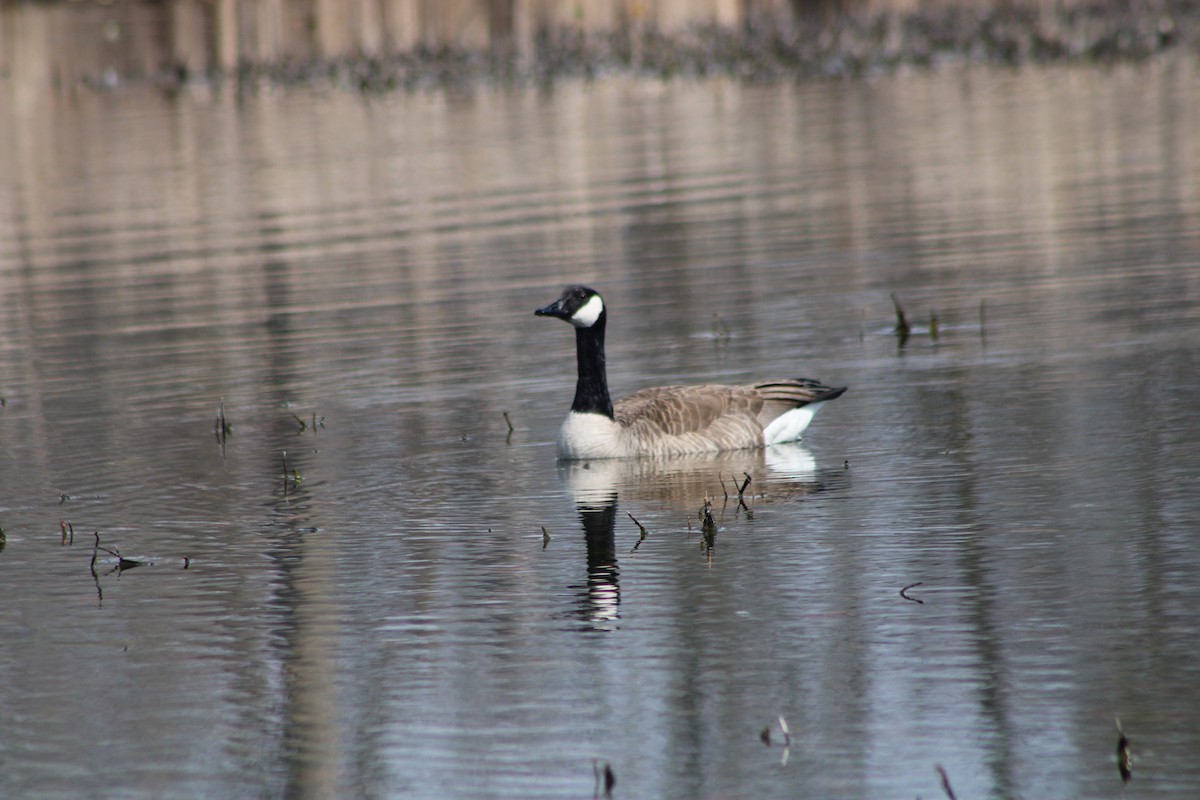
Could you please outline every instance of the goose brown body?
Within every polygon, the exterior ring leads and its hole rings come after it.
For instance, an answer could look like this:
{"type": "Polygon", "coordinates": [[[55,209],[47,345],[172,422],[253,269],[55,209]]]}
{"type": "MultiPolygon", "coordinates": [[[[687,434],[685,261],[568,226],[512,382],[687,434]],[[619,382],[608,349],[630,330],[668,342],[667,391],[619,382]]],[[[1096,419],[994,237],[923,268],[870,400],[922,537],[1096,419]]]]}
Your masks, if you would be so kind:
{"type": "Polygon", "coordinates": [[[575,400],[558,436],[558,454],[562,459],[583,459],[661,456],[751,448],[798,439],[822,403],[840,396],[847,389],[828,387],[815,380],[801,378],[776,380],[749,385],[695,385],[646,388],[613,403],[608,396],[604,350],[604,337],[607,315],[601,296],[588,287],[572,286],[556,302],[537,311],[537,315],[558,317],[572,323],[576,328],[578,377],[575,400]]]}

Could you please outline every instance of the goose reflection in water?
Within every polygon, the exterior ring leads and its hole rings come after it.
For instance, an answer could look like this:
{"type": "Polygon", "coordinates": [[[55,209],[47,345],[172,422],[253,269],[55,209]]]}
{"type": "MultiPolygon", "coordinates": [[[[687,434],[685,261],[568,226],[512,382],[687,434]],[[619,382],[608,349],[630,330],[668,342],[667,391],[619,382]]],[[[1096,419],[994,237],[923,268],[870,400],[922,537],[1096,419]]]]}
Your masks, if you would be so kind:
{"type": "Polygon", "coordinates": [[[782,502],[843,487],[848,478],[843,469],[819,471],[811,453],[800,444],[784,444],[753,450],[705,454],[667,459],[612,459],[559,463],[559,475],[570,491],[582,522],[586,545],[587,577],[585,586],[578,586],[579,607],[571,614],[584,622],[586,630],[616,630],[620,616],[619,569],[615,537],[620,496],[641,506],[664,506],[683,520],[696,515],[707,499],[718,505],[728,499],[736,505],[737,490],[748,474],[753,480],[746,491],[753,504],[782,502]]]}

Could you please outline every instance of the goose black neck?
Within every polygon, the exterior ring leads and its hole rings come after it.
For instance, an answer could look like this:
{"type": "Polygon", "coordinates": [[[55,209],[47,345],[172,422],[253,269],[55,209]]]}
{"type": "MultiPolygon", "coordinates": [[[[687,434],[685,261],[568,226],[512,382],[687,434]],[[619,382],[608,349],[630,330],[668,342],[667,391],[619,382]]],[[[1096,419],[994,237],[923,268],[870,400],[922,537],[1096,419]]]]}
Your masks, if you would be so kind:
{"type": "Polygon", "coordinates": [[[571,411],[583,413],[599,413],[613,419],[613,408],[607,385],[604,343],[606,319],[606,314],[602,313],[599,319],[590,327],[576,329],[577,363],[578,375],[576,391],[571,411]]]}

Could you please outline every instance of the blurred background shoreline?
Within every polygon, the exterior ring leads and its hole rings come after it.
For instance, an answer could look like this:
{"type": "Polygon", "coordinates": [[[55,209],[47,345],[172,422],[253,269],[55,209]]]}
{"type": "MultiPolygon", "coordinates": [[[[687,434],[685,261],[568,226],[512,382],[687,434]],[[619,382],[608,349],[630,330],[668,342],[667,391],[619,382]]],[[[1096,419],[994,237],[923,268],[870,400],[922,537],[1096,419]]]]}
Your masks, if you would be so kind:
{"type": "Polygon", "coordinates": [[[890,0],[110,0],[76,2],[0,3],[0,82],[30,90],[109,89],[132,83],[170,87],[226,81],[338,85],[372,92],[473,79],[522,81],[619,71],[663,76],[721,74],[755,78],[873,74],[912,65],[950,63],[1105,62],[1143,59],[1170,52],[1196,53],[1200,38],[1200,4],[1187,0],[1074,0],[1001,2],[890,0]]]}

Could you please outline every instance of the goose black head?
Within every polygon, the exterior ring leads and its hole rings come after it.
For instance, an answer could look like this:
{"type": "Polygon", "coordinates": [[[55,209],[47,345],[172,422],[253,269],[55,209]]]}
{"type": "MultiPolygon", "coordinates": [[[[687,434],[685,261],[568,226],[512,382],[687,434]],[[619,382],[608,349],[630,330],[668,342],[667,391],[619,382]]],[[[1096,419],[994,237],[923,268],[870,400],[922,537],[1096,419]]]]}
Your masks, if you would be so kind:
{"type": "Polygon", "coordinates": [[[554,302],[535,311],[535,315],[555,317],[569,322],[577,328],[591,328],[605,317],[605,307],[601,296],[594,290],[586,286],[574,285],[566,288],[560,298],[554,302]]]}

